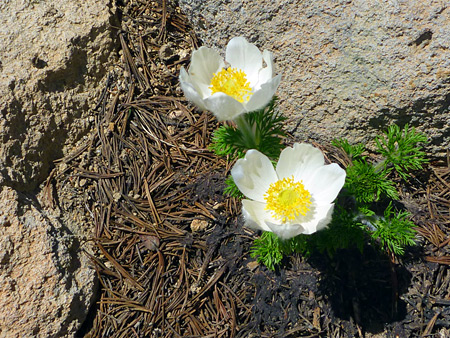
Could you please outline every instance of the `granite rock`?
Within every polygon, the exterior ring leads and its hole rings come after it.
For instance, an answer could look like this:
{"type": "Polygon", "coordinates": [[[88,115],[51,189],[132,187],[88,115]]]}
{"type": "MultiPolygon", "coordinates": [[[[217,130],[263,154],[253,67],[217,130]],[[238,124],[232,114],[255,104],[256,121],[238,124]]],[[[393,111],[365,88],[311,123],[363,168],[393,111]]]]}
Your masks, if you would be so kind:
{"type": "Polygon", "coordinates": [[[93,123],[92,110],[95,106],[104,83],[110,62],[114,56],[115,42],[112,28],[115,20],[115,8],[110,0],[66,1],[55,1],[7,0],[0,3],[0,98],[0,184],[8,185],[20,191],[33,191],[47,176],[53,160],[61,157],[71,150],[74,143],[87,133],[93,123]]]}
{"type": "Polygon", "coordinates": [[[75,337],[96,297],[97,280],[95,271],[86,253],[91,250],[92,222],[87,216],[85,197],[75,196],[69,179],[56,186],[44,184],[50,174],[54,160],[73,152],[77,142],[82,143],[94,126],[95,106],[105,85],[107,75],[116,58],[116,32],[113,27],[118,27],[115,4],[110,0],[65,1],[35,0],[1,0],[0,5],[0,113],[0,337],[75,337]]]}
{"type": "Polygon", "coordinates": [[[89,260],[88,256],[83,252],[84,248],[81,244],[83,237],[73,233],[59,221],[60,215],[53,211],[43,209],[38,199],[20,193],[9,187],[4,187],[0,192],[0,270],[0,337],[73,337],[85,319],[94,298],[97,285],[96,273],[89,260]]]}

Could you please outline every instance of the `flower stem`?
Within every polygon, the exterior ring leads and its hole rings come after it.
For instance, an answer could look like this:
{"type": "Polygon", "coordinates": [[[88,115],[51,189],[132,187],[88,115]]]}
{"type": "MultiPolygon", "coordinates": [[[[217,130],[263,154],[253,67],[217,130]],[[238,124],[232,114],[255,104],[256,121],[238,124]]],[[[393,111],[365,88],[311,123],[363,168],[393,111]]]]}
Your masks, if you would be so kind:
{"type": "Polygon", "coordinates": [[[374,164],[374,169],[376,173],[378,173],[384,170],[385,168],[385,164],[387,160],[386,158],[382,158],[384,159],[380,161],[379,162],[374,164]]]}
{"type": "Polygon", "coordinates": [[[250,125],[246,119],[244,114],[242,114],[237,117],[236,117],[234,121],[239,129],[243,136],[243,140],[247,149],[258,149],[258,143],[256,139],[255,130],[254,126],[250,125]]]}

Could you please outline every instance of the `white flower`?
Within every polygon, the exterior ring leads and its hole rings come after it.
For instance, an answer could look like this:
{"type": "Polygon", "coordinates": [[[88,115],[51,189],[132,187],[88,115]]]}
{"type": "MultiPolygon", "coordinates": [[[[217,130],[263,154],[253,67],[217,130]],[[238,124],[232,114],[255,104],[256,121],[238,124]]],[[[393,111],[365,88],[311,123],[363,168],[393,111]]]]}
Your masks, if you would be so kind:
{"type": "Polygon", "coordinates": [[[191,62],[188,73],[183,66],[180,71],[180,85],[186,97],[201,109],[211,111],[220,121],[233,119],[242,113],[258,110],[266,106],[272,98],[280,82],[281,75],[273,76],[273,55],[265,49],[262,54],[256,46],[250,43],[244,37],[234,37],[227,45],[225,62],[215,50],[207,47],[201,47],[192,54],[191,62]]]}
{"type": "Polygon", "coordinates": [[[275,170],[268,157],[256,150],[249,150],[244,158],[237,161],[231,172],[234,181],[241,192],[248,198],[242,201],[242,210],[246,226],[255,229],[274,232],[280,239],[288,239],[301,234],[311,234],[326,227],[331,219],[334,206],[333,202],[345,182],[346,172],[336,164],[325,165],[323,155],[320,150],[308,144],[296,144],[283,150],[275,170]]]}

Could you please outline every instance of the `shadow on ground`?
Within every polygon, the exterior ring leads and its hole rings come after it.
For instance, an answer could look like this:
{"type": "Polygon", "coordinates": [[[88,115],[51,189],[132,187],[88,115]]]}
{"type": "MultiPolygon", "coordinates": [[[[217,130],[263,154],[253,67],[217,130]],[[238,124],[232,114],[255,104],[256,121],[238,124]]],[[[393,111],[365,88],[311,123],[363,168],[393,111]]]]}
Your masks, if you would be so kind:
{"type": "Polygon", "coordinates": [[[343,320],[352,321],[359,325],[362,331],[375,334],[383,331],[387,325],[404,319],[406,314],[406,303],[399,298],[402,293],[406,292],[411,282],[411,275],[405,267],[391,264],[389,258],[371,246],[365,246],[363,253],[355,249],[339,250],[333,259],[325,255],[315,256],[310,259],[311,265],[322,272],[322,276],[319,287],[319,292],[329,299],[331,307],[335,316],[343,320]]]}

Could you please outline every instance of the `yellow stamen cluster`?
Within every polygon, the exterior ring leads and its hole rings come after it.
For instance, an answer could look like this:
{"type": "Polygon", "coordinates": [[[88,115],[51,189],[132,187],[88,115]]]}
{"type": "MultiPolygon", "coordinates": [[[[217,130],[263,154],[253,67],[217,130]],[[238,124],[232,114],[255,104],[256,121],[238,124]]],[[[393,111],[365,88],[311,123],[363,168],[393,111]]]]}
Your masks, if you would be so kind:
{"type": "Polygon", "coordinates": [[[222,69],[221,71],[214,74],[213,75],[209,89],[211,89],[212,93],[222,92],[232,97],[238,101],[242,103],[248,101],[252,93],[252,90],[249,83],[246,78],[246,74],[241,70],[234,68],[230,68],[226,69],[222,69]]]}
{"type": "Polygon", "coordinates": [[[293,176],[292,178],[285,178],[276,182],[271,184],[264,196],[266,203],[266,210],[271,210],[273,213],[275,218],[280,219],[284,222],[295,219],[299,214],[305,216],[311,204],[311,195],[304,187],[303,182],[294,182],[293,176]]]}

